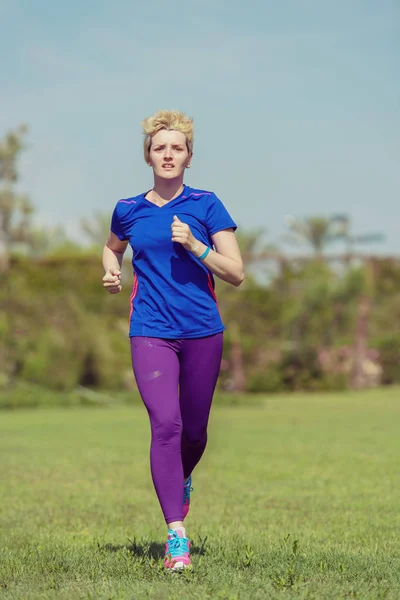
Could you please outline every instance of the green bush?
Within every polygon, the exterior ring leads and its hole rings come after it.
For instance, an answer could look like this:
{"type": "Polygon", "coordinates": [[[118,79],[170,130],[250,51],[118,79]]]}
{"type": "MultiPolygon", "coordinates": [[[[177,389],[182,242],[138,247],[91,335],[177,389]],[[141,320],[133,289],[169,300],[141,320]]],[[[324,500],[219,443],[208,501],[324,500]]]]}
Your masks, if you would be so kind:
{"type": "Polygon", "coordinates": [[[272,363],[267,366],[264,371],[258,373],[249,378],[247,388],[250,393],[271,393],[285,390],[282,378],[282,372],[277,363],[272,363]]]}
{"type": "Polygon", "coordinates": [[[400,334],[396,334],[384,337],[377,341],[374,346],[379,352],[379,361],[383,370],[382,377],[382,383],[385,385],[400,383],[400,334]]]}
{"type": "Polygon", "coordinates": [[[42,407],[71,406],[76,406],[80,404],[79,398],[72,393],[62,392],[58,392],[32,384],[27,384],[21,381],[0,390],[0,409],[24,409],[42,407]]]}
{"type": "Polygon", "coordinates": [[[283,388],[288,391],[315,391],[342,390],[348,388],[347,376],[343,373],[331,373],[324,370],[318,356],[316,348],[304,347],[294,350],[284,352],[278,364],[278,368],[281,373],[283,388]]]}
{"type": "Polygon", "coordinates": [[[347,376],[343,373],[331,373],[324,371],[318,359],[317,352],[313,349],[308,348],[297,351],[284,352],[280,360],[267,366],[264,371],[258,373],[249,378],[247,390],[252,393],[270,393],[290,391],[316,391],[343,390],[348,387],[347,376]]]}
{"type": "Polygon", "coordinates": [[[78,384],[81,365],[85,355],[85,349],[74,343],[73,336],[51,329],[45,331],[37,341],[36,346],[25,356],[21,371],[21,376],[25,381],[34,383],[58,390],[71,390],[78,384]]]}

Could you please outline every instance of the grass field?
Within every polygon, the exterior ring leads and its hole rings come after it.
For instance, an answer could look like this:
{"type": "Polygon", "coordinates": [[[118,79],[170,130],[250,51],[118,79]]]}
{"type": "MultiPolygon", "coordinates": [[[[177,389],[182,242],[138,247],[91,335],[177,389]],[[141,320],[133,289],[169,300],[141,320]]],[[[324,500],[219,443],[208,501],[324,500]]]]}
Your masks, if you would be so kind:
{"type": "Polygon", "coordinates": [[[210,427],[210,441],[205,456],[194,475],[194,491],[187,527],[193,546],[193,569],[182,574],[164,573],[161,562],[166,532],[151,483],[148,462],[149,431],[146,412],[139,406],[96,409],[85,408],[0,412],[0,598],[16,600],[51,599],[224,599],[306,598],[311,599],[400,599],[400,389],[355,393],[266,397],[259,407],[214,407],[210,427]]]}

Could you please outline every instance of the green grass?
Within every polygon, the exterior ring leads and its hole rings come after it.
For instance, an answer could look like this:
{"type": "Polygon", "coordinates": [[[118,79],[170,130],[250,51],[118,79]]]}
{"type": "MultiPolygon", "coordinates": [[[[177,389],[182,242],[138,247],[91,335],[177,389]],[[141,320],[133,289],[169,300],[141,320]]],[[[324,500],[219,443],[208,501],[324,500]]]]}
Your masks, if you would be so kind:
{"type": "Polygon", "coordinates": [[[164,573],[161,560],[166,532],[151,483],[148,462],[149,427],[143,407],[39,409],[0,413],[0,597],[9,600],[66,599],[114,600],[119,599],[283,599],[400,599],[399,488],[400,466],[400,392],[397,388],[357,393],[266,397],[258,407],[215,407],[211,417],[209,447],[195,474],[192,507],[186,526],[193,543],[193,569],[180,575],[164,573]]]}

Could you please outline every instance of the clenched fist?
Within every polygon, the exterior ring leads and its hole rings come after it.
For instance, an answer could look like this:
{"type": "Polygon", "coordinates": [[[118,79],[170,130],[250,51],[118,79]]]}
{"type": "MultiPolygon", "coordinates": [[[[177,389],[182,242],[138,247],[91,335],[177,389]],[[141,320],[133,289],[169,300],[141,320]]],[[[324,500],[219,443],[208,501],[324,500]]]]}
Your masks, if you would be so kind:
{"type": "Polygon", "coordinates": [[[179,220],[179,218],[175,215],[171,226],[172,234],[172,241],[179,243],[188,251],[192,251],[196,245],[197,241],[194,237],[189,226],[185,223],[179,220]]]}
{"type": "Polygon", "coordinates": [[[103,287],[110,293],[114,294],[120,292],[122,288],[121,281],[121,271],[117,269],[108,269],[104,276],[102,280],[103,282],[103,287]]]}

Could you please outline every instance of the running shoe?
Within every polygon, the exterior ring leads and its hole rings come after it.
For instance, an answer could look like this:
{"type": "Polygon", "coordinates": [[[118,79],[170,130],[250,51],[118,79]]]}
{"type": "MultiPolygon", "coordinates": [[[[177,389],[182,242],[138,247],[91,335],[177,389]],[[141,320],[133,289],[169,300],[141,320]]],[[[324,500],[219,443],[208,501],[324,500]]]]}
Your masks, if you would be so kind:
{"type": "Polygon", "coordinates": [[[192,477],[190,476],[188,480],[184,485],[183,498],[183,518],[185,519],[189,511],[190,507],[190,495],[193,490],[192,485],[192,477]]]}
{"type": "Polygon", "coordinates": [[[164,566],[166,569],[175,570],[183,569],[187,567],[191,564],[190,555],[190,543],[189,539],[183,536],[183,532],[179,530],[168,530],[168,539],[166,543],[164,566]]]}

